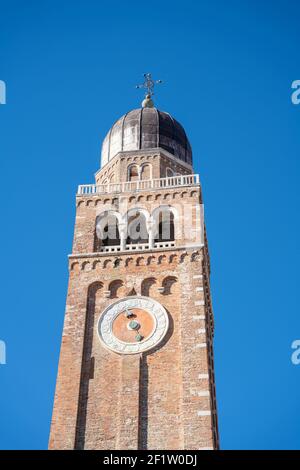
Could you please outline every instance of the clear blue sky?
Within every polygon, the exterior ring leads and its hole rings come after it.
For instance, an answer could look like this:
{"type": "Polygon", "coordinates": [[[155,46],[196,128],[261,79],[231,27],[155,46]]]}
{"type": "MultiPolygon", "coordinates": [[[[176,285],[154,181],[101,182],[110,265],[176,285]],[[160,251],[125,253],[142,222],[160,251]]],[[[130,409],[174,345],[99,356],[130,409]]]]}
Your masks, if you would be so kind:
{"type": "Polygon", "coordinates": [[[67,256],[71,251],[76,188],[79,183],[93,183],[93,173],[98,169],[101,142],[114,120],[140,103],[143,93],[134,87],[148,71],[165,82],[157,91],[156,102],[158,107],[173,114],[184,126],[192,143],[195,169],[202,181],[212,267],[212,285],[216,327],[215,344],[217,391],[221,445],[223,449],[300,449],[299,366],[291,365],[291,341],[300,339],[299,290],[299,249],[300,107],[291,104],[291,82],[300,78],[299,46],[300,40],[300,3],[296,0],[129,1],[0,1],[0,78],[7,83],[7,104],[0,108],[1,197],[2,201],[1,232],[1,304],[0,337],[7,345],[7,366],[0,366],[0,447],[4,449],[46,448],[48,437],[61,336],[68,277],[67,256]]]}

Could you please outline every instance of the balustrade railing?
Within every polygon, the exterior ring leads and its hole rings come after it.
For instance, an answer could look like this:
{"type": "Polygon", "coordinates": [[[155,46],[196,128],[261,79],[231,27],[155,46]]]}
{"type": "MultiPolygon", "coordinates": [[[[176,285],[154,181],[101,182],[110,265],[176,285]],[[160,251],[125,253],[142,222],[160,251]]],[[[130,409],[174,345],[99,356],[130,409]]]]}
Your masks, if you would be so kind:
{"type": "Polygon", "coordinates": [[[200,182],[198,174],[194,174],[190,175],[181,175],[164,178],[144,180],[133,181],[118,183],[114,183],[95,185],[96,184],[83,185],[79,185],[77,195],[85,196],[86,195],[101,194],[117,192],[130,192],[146,190],[177,187],[184,186],[189,186],[198,185],[200,182]]]}
{"type": "MultiPolygon", "coordinates": [[[[131,251],[148,250],[151,248],[149,243],[144,243],[140,244],[127,244],[125,248],[125,251],[131,251]]],[[[154,249],[170,248],[175,247],[175,241],[169,241],[167,242],[155,242],[153,246],[154,249]]],[[[116,245],[112,246],[102,246],[99,251],[102,252],[109,253],[113,253],[122,251],[120,245],[116,245]]]]}

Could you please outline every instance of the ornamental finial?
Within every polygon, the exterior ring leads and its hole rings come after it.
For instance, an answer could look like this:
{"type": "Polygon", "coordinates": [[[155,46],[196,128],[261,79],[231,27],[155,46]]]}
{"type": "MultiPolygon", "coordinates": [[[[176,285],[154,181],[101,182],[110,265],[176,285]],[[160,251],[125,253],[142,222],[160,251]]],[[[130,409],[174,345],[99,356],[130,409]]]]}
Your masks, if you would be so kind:
{"type": "Polygon", "coordinates": [[[154,94],[154,86],[157,84],[161,84],[163,80],[153,80],[152,77],[151,73],[145,73],[144,76],[145,80],[143,84],[137,85],[136,88],[139,89],[143,88],[146,89],[145,96],[145,98],[142,103],[142,107],[154,107],[154,104],[152,99],[151,98],[154,94]]]}

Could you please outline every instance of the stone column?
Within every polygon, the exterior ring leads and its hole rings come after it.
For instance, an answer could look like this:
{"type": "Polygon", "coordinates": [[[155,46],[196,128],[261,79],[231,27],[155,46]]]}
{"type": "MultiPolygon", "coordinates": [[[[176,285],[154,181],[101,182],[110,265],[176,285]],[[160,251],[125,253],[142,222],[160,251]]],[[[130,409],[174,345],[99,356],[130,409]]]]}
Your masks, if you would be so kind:
{"type": "Polygon", "coordinates": [[[121,251],[125,251],[126,250],[126,246],[127,230],[126,231],[127,227],[126,224],[122,223],[123,224],[119,224],[120,242],[121,251]]]}
{"type": "Polygon", "coordinates": [[[153,249],[154,247],[154,225],[152,220],[149,220],[147,226],[148,233],[149,237],[149,249],[153,249]]]}

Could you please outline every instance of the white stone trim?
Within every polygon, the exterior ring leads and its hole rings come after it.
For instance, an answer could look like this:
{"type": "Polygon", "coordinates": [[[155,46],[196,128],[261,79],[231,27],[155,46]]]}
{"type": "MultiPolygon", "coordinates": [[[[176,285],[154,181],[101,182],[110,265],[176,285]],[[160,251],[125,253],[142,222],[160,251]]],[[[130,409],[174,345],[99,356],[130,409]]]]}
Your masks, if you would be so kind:
{"type": "Polygon", "coordinates": [[[197,393],[199,397],[209,397],[210,395],[209,391],[207,390],[202,390],[204,391],[200,391],[197,393]]]}
{"type": "Polygon", "coordinates": [[[198,300],[200,301],[196,301],[194,302],[195,306],[204,306],[205,305],[205,301],[203,300],[198,300]]]}
{"type": "Polygon", "coordinates": [[[207,373],[202,373],[198,375],[198,378],[201,379],[209,379],[209,374],[207,373]]]}
{"type": "Polygon", "coordinates": [[[196,287],[195,291],[196,289],[196,292],[203,292],[204,288],[202,287],[196,287]]]}
{"type": "Polygon", "coordinates": [[[196,330],[197,334],[205,334],[206,333],[206,329],[204,328],[199,328],[201,329],[196,330]]]}
{"type": "Polygon", "coordinates": [[[207,319],[205,317],[205,315],[195,315],[191,318],[193,318],[193,320],[203,320],[207,319]]]}
{"type": "MultiPolygon", "coordinates": [[[[135,250],[134,253],[144,253],[146,254],[154,252],[153,253],[168,251],[185,251],[192,248],[201,250],[200,249],[205,246],[200,244],[191,245],[193,244],[186,244],[188,245],[183,245],[171,247],[159,248],[161,247],[154,248],[150,248],[146,250],[135,250]]],[[[108,256],[111,254],[104,252],[93,252],[91,253],[72,253],[68,255],[68,258],[74,260],[85,258],[99,258],[104,256],[108,256]]],[[[117,252],[118,255],[127,255],[132,252],[126,250],[120,251],[117,252]]]]}
{"type": "Polygon", "coordinates": [[[193,275],[193,279],[202,279],[203,277],[203,275],[193,275]]]}
{"type": "Polygon", "coordinates": [[[202,447],[197,450],[203,451],[201,450],[206,451],[210,451],[215,449],[212,447],[202,447]]]}
{"type": "Polygon", "coordinates": [[[198,410],[197,414],[199,415],[197,416],[211,416],[211,411],[209,410],[198,410]]]}
{"type": "Polygon", "coordinates": [[[205,348],[207,347],[207,343],[205,342],[201,343],[199,343],[195,345],[195,347],[196,349],[201,348],[205,348]]]}

